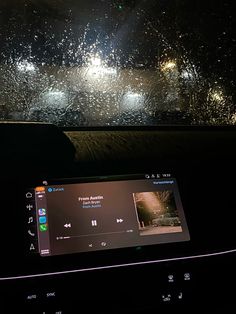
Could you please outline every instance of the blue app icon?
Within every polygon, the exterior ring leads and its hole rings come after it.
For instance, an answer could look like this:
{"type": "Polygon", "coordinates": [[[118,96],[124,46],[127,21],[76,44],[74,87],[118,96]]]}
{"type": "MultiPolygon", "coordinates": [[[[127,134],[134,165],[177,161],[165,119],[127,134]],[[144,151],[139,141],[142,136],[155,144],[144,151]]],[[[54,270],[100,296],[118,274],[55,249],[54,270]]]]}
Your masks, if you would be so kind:
{"type": "Polygon", "coordinates": [[[48,192],[53,192],[53,189],[52,188],[48,188],[48,192]]]}
{"type": "Polygon", "coordinates": [[[42,216],[40,217],[39,218],[39,223],[41,224],[45,224],[47,220],[46,216],[42,216]]]}

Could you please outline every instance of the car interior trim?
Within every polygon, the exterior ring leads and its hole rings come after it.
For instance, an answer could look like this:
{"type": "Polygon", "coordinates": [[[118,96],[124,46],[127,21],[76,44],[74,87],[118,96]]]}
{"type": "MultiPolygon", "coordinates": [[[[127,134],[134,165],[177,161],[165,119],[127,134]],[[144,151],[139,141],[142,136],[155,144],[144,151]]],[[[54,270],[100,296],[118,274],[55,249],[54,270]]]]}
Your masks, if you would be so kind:
{"type": "Polygon", "coordinates": [[[186,260],[190,260],[202,258],[208,258],[236,253],[236,247],[235,249],[220,251],[212,253],[201,254],[195,255],[185,256],[173,258],[160,259],[147,261],[138,262],[126,263],[111,265],[102,266],[86,268],[70,270],[66,271],[51,272],[45,273],[41,273],[29,275],[6,277],[7,278],[1,277],[0,280],[1,281],[9,280],[26,279],[49,276],[63,275],[68,274],[89,271],[102,270],[106,269],[117,268],[132,266],[144,265],[160,263],[173,262],[186,260]]]}

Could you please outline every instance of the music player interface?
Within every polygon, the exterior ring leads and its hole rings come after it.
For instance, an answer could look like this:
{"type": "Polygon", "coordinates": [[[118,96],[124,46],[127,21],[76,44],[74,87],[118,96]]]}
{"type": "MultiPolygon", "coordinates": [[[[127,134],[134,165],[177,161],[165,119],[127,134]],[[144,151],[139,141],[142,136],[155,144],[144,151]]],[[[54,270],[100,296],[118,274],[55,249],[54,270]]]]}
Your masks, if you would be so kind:
{"type": "Polygon", "coordinates": [[[186,241],[190,239],[177,185],[175,179],[146,180],[131,180],[67,184],[39,187],[35,188],[36,209],[40,255],[44,256],[101,250],[171,242],[186,241]]]}

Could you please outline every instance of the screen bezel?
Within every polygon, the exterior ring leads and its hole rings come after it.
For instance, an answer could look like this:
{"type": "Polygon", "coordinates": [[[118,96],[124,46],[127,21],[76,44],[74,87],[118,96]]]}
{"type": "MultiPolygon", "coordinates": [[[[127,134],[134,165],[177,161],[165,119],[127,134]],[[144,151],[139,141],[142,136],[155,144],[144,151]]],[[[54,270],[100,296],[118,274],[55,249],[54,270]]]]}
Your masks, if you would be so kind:
{"type": "MultiPolygon", "coordinates": [[[[136,256],[138,256],[138,260],[140,260],[141,252],[145,252],[145,260],[150,253],[151,255],[155,247],[162,246],[161,252],[163,250],[163,246],[176,246],[176,243],[180,244],[180,242],[188,242],[190,238],[187,222],[183,207],[181,207],[182,213],[181,224],[183,228],[185,239],[180,241],[172,239],[169,241],[161,241],[157,243],[154,243],[142,245],[129,246],[113,248],[107,248],[104,250],[96,250],[84,252],[69,252],[65,254],[51,255],[46,257],[51,259],[51,258],[62,255],[61,257],[62,259],[66,256],[63,255],[75,256],[79,256],[79,260],[89,260],[91,255],[96,255],[97,260],[105,258],[107,259],[111,253],[112,259],[115,253],[116,259],[123,255],[128,255],[133,257],[131,258],[136,260],[136,256]]],[[[155,176],[153,175],[157,172],[153,172],[149,174],[137,174],[113,175],[104,176],[64,178],[57,179],[50,179],[39,181],[30,187],[32,192],[32,187],[34,188],[39,185],[49,186],[54,185],[74,184],[94,182],[101,182],[118,181],[129,180],[146,179],[154,180],[151,176],[155,176]],[[148,179],[147,176],[150,176],[148,179]]],[[[169,173],[163,173],[154,175],[162,176],[155,179],[155,180],[168,179],[174,179],[180,198],[181,197],[176,177],[169,173]]],[[[35,254],[33,255],[38,255],[42,257],[37,250],[30,252],[35,254]]],[[[110,264],[113,264],[114,262],[109,261],[110,264]]],[[[184,245],[177,245],[180,246],[186,246],[184,245]]],[[[127,257],[125,261],[127,262],[127,257]]]]}

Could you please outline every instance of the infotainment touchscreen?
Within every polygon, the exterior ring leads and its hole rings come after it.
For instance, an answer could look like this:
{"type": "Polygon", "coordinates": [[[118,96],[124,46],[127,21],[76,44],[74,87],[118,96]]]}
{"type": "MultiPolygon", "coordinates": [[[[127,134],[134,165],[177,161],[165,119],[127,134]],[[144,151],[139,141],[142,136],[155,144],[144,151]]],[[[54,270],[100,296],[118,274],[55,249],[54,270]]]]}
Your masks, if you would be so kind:
{"type": "Polygon", "coordinates": [[[62,180],[58,183],[52,184],[45,181],[42,185],[37,186],[29,191],[33,198],[26,199],[33,204],[29,211],[28,224],[29,230],[35,226],[35,232],[37,236],[37,244],[32,244],[32,251],[36,248],[41,256],[47,256],[76,253],[121,248],[150,245],[162,243],[185,241],[190,239],[180,195],[175,177],[164,175],[147,175],[145,176],[101,178],[70,181],[62,180]]]}

